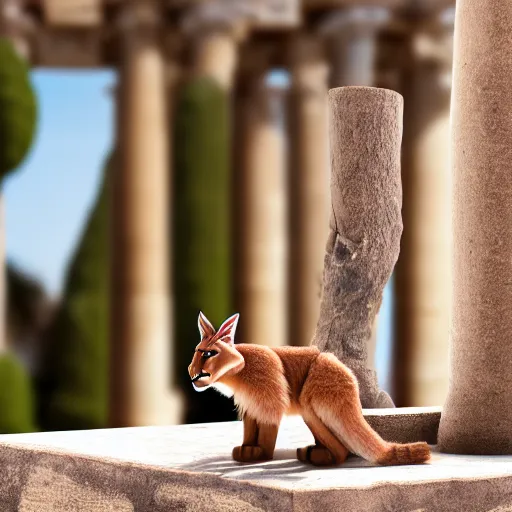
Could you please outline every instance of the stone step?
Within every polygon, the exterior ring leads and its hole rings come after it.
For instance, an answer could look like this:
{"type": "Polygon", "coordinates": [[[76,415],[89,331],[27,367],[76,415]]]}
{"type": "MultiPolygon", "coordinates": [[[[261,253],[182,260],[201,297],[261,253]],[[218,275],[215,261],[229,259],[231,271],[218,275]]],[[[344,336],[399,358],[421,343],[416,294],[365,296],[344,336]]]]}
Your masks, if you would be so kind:
{"type": "MultiPolygon", "coordinates": [[[[512,456],[466,456],[442,454],[434,450],[432,463],[418,466],[379,467],[352,456],[341,466],[334,468],[315,468],[295,460],[295,448],[312,444],[313,438],[300,418],[292,417],[284,420],[279,433],[274,461],[254,464],[238,464],[231,459],[231,449],[242,440],[242,423],[238,422],[172,426],[6,435],[0,437],[0,511],[5,512],[129,512],[263,512],[352,511],[378,512],[389,510],[413,512],[475,511],[512,512],[512,456]]],[[[386,416],[396,425],[408,418],[418,425],[422,416],[418,408],[366,412],[368,416],[379,417],[382,425],[386,416]]],[[[429,408],[424,411],[431,425],[437,411],[429,408]]]]}

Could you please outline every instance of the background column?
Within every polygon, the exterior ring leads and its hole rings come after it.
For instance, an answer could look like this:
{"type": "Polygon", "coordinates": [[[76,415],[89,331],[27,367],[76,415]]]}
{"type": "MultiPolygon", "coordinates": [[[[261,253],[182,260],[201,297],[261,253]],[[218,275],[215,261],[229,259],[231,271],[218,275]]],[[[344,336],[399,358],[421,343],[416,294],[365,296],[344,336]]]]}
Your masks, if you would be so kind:
{"type": "Polygon", "coordinates": [[[119,165],[115,167],[113,193],[113,232],[112,290],[111,423],[113,427],[131,426],[169,423],[176,411],[170,410],[168,399],[169,369],[170,310],[168,291],[168,172],[169,166],[167,121],[166,117],[165,64],[160,43],[158,24],[160,14],[154,3],[131,3],[126,7],[121,20],[121,64],[119,76],[119,165]]]}
{"type": "Polygon", "coordinates": [[[402,211],[404,227],[400,254],[395,271],[395,337],[393,377],[393,396],[398,406],[425,406],[440,405],[444,402],[448,386],[448,358],[449,316],[451,299],[451,176],[449,165],[451,71],[453,22],[448,17],[443,24],[442,19],[432,20],[429,26],[419,26],[409,40],[409,61],[405,63],[404,86],[404,138],[402,160],[403,207],[402,211]]]}
{"type": "Polygon", "coordinates": [[[331,68],[330,88],[350,85],[373,86],[375,81],[375,67],[377,47],[377,32],[389,19],[388,9],[372,6],[355,6],[331,13],[321,28],[322,32],[329,37],[331,68]]]}
{"type": "Polygon", "coordinates": [[[266,82],[268,68],[255,62],[259,57],[254,55],[246,61],[255,68],[242,70],[238,85],[238,107],[236,131],[239,137],[238,164],[235,177],[236,211],[236,263],[237,273],[235,281],[236,299],[241,313],[240,324],[240,341],[275,346],[287,344],[286,269],[286,167],[283,119],[283,91],[270,88],[266,82]]]}
{"type": "Polygon", "coordinates": [[[289,344],[304,346],[310,345],[319,315],[324,253],[324,248],[327,240],[330,205],[329,177],[330,173],[327,93],[328,65],[325,59],[323,41],[313,35],[303,34],[291,41],[289,53],[291,80],[289,99],[288,131],[290,135],[289,164],[289,224],[290,228],[289,243],[289,344]]]}

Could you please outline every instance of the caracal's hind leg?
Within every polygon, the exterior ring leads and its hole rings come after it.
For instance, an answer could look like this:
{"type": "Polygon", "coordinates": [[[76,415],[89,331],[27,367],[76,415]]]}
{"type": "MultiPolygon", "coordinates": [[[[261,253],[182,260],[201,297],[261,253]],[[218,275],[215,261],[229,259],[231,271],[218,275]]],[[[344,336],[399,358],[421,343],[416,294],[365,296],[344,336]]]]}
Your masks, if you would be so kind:
{"type": "Polygon", "coordinates": [[[315,438],[315,445],[311,445],[306,447],[297,449],[297,457],[301,462],[310,463],[317,466],[324,466],[340,464],[347,458],[349,451],[343,444],[322,422],[313,412],[303,412],[303,419],[315,438]]]}
{"type": "Polygon", "coordinates": [[[244,424],[244,437],[243,444],[234,448],[232,454],[233,459],[239,462],[255,462],[267,460],[271,460],[273,457],[279,425],[260,425],[251,417],[245,415],[243,420],[244,424]]]}

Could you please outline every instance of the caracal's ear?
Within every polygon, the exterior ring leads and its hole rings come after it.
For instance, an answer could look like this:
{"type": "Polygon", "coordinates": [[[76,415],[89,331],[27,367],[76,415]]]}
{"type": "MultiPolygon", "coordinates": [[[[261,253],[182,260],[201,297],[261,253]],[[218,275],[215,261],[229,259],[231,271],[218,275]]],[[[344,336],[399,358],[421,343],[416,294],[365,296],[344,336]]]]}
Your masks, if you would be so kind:
{"type": "Polygon", "coordinates": [[[213,336],[216,332],[213,326],[202,312],[199,312],[198,321],[198,325],[199,331],[201,335],[201,338],[213,336]]]}
{"type": "Polygon", "coordinates": [[[221,326],[218,331],[216,336],[218,340],[222,340],[233,346],[234,342],[235,333],[240,315],[237,313],[227,319],[221,326]]]}

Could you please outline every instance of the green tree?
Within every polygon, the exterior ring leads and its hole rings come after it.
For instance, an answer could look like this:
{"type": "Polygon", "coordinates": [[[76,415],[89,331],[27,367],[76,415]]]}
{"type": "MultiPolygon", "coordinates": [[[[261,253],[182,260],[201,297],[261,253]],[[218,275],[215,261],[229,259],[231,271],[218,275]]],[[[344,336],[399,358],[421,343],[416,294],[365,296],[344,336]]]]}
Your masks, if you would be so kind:
{"type": "Polygon", "coordinates": [[[68,268],[61,304],[47,334],[47,350],[42,374],[39,382],[40,396],[39,415],[42,428],[46,430],[72,430],[102,428],[107,427],[108,403],[108,335],[109,313],[109,182],[111,158],[105,167],[103,179],[96,202],[91,210],[80,242],[68,268]]]}
{"type": "MultiPolygon", "coordinates": [[[[37,103],[30,79],[29,68],[23,59],[19,57],[10,42],[4,38],[0,38],[0,180],[4,180],[7,175],[15,171],[26,156],[33,142],[37,123],[37,103]]],[[[5,433],[30,432],[36,430],[33,419],[34,411],[31,383],[26,371],[13,354],[4,351],[0,356],[0,432],[5,433]]],[[[5,270],[5,261],[0,261],[0,266],[5,270]]],[[[4,331],[0,336],[7,336],[4,331]]]]}
{"type": "Polygon", "coordinates": [[[18,56],[8,39],[0,38],[0,164],[0,177],[3,178],[8,174],[16,170],[26,156],[33,142],[37,124],[37,108],[36,97],[31,84],[28,66],[24,60],[18,56]]]}
{"type": "Polygon", "coordinates": [[[217,327],[232,311],[231,254],[231,188],[229,100],[225,91],[210,78],[197,78],[185,85],[181,91],[177,105],[175,135],[174,199],[173,204],[174,238],[172,251],[174,268],[175,312],[175,334],[178,364],[177,373],[187,395],[187,422],[215,421],[234,419],[233,405],[225,398],[214,393],[195,393],[190,383],[187,368],[199,339],[197,324],[198,313],[201,309],[217,327]]]}

